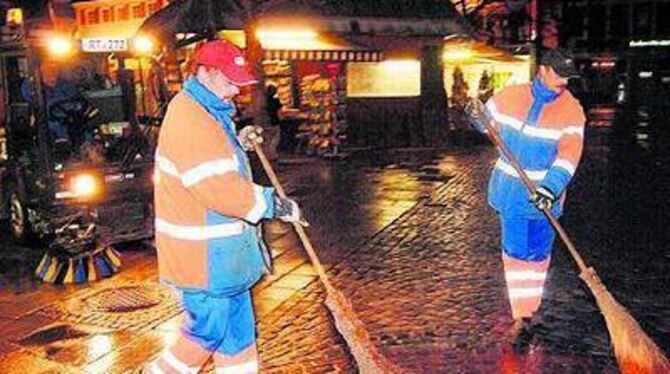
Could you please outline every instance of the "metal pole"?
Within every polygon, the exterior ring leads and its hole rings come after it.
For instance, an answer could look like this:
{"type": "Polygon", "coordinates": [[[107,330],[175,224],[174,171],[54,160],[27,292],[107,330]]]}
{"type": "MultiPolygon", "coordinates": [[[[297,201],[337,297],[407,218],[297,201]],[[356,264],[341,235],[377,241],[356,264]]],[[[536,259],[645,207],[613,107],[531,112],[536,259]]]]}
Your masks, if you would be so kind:
{"type": "Polygon", "coordinates": [[[146,100],[145,96],[146,96],[144,80],[142,62],[143,57],[139,56],[138,59],[138,63],[140,80],[141,92],[142,109],[142,113],[145,117],[147,113],[146,110],[146,100]]]}

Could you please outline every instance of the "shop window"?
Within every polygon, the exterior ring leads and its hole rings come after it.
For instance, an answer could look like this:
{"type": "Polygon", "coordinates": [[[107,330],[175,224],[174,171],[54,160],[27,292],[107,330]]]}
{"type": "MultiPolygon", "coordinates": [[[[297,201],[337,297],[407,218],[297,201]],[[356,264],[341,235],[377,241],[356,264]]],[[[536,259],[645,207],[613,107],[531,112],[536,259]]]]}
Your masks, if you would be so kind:
{"type": "Polygon", "coordinates": [[[142,3],[133,6],[132,11],[133,18],[137,19],[138,18],[145,18],[146,16],[146,8],[144,3],[142,3]]]}
{"type": "Polygon", "coordinates": [[[78,19],[79,25],[86,25],[86,11],[82,9],[78,11],[78,19]]]}
{"type": "Polygon", "coordinates": [[[390,60],[378,63],[370,63],[366,62],[356,63],[352,62],[347,64],[347,97],[412,97],[419,96],[421,91],[421,66],[419,61],[413,60],[400,60],[394,61],[390,60]]]}
{"type": "Polygon", "coordinates": [[[98,8],[95,8],[95,9],[88,12],[87,23],[90,24],[99,24],[100,22],[100,16],[98,8]]]}

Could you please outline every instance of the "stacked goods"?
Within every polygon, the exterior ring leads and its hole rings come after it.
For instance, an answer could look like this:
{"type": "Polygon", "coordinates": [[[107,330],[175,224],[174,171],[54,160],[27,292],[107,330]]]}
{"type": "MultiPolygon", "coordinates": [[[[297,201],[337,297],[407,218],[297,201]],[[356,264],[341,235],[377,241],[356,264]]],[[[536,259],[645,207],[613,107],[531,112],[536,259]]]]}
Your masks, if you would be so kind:
{"type": "Polygon", "coordinates": [[[288,61],[282,60],[269,60],[263,62],[263,67],[266,79],[266,85],[274,85],[277,89],[278,98],[284,107],[292,107],[293,103],[292,80],[291,67],[288,61]]]}
{"type": "Polygon", "coordinates": [[[300,86],[301,97],[300,102],[307,119],[299,128],[300,133],[298,136],[304,140],[307,154],[328,155],[337,154],[339,145],[342,137],[341,133],[344,127],[344,93],[339,90],[341,77],[326,78],[316,73],[302,78],[300,86]]]}

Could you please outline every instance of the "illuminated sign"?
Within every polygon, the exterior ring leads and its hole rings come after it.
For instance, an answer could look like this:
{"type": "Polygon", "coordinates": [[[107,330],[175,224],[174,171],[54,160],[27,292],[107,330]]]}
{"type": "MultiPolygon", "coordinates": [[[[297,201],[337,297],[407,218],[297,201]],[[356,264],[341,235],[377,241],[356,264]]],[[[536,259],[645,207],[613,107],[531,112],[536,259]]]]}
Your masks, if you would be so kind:
{"type": "Polygon", "coordinates": [[[125,51],[129,49],[128,40],[124,38],[83,38],[81,42],[82,44],[82,50],[86,52],[108,52],[125,51]]]}
{"type": "Polygon", "coordinates": [[[629,47],[663,47],[670,46],[670,40],[650,40],[646,41],[640,40],[629,41],[629,47]]]}

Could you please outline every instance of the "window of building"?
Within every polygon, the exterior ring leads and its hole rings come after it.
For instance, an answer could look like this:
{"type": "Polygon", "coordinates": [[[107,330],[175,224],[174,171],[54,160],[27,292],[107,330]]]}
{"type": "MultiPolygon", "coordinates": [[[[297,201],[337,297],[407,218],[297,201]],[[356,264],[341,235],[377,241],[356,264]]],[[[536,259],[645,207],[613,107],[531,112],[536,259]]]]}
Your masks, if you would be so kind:
{"type": "Polygon", "coordinates": [[[83,9],[82,9],[78,11],[78,21],[80,25],[86,25],[86,11],[83,9]]]}
{"type": "Polygon", "coordinates": [[[611,7],[610,24],[610,34],[613,39],[623,39],[627,38],[630,34],[629,25],[629,4],[618,4],[611,7]]]}
{"type": "Polygon", "coordinates": [[[400,60],[394,61],[391,60],[378,63],[347,63],[347,97],[415,97],[420,95],[421,85],[421,66],[419,61],[411,60],[400,60]]]}
{"type": "Polygon", "coordinates": [[[129,5],[125,5],[118,8],[118,18],[120,21],[124,21],[129,20],[130,16],[130,10],[129,5]]]}
{"type": "Polygon", "coordinates": [[[87,23],[90,24],[99,24],[100,22],[100,16],[99,9],[97,8],[93,9],[88,12],[87,23]]]}
{"type": "Polygon", "coordinates": [[[133,18],[145,18],[146,16],[146,8],[144,3],[142,3],[133,6],[132,11],[133,18]]]}
{"type": "Polygon", "coordinates": [[[670,14],[670,3],[657,3],[656,20],[656,35],[657,35],[664,39],[670,38],[670,23],[665,16],[666,15],[670,14]]]}
{"type": "Polygon", "coordinates": [[[156,12],[161,9],[163,5],[163,1],[161,0],[157,0],[150,3],[149,2],[148,9],[148,13],[151,14],[155,13],[156,12]]]}
{"type": "Polygon", "coordinates": [[[634,6],[633,17],[633,34],[637,36],[650,36],[652,33],[652,22],[651,4],[648,3],[644,4],[637,4],[634,6]]]}
{"type": "Polygon", "coordinates": [[[593,5],[589,7],[588,16],[588,37],[590,41],[596,42],[605,39],[606,15],[606,9],[604,5],[593,5]]]}
{"type": "Polygon", "coordinates": [[[102,17],[102,22],[104,23],[108,23],[113,21],[112,16],[112,10],[110,9],[104,9],[101,11],[102,17]]]}
{"type": "Polygon", "coordinates": [[[562,19],[560,23],[560,39],[563,40],[579,39],[583,37],[585,28],[584,21],[584,15],[585,11],[584,7],[578,6],[575,4],[568,3],[563,10],[562,19]]]}

